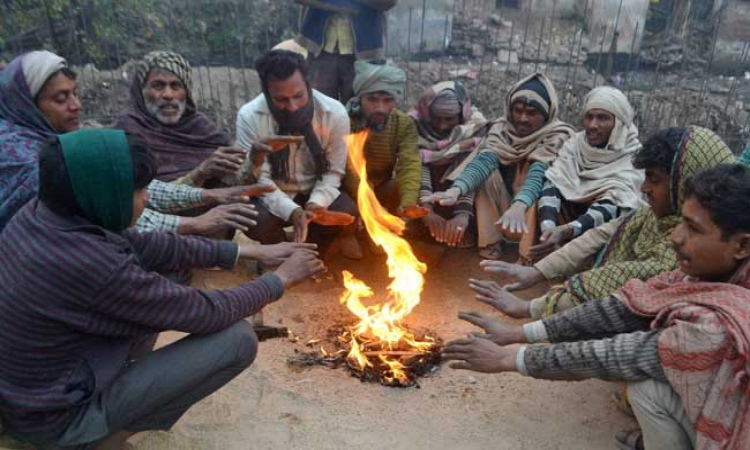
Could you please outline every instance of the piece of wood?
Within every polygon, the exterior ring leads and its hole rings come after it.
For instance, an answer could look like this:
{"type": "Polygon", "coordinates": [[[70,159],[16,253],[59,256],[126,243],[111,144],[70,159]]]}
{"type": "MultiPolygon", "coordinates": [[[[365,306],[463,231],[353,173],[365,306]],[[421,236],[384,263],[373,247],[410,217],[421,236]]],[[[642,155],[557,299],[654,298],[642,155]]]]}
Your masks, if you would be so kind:
{"type": "Polygon", "coordinates": [[[387,351],[369,351],[363,352],[364,355],[369,357],[372,356],[407,356],[411,357],[414,356],[425,355],[427,352],[411,351],[387,351]]]}

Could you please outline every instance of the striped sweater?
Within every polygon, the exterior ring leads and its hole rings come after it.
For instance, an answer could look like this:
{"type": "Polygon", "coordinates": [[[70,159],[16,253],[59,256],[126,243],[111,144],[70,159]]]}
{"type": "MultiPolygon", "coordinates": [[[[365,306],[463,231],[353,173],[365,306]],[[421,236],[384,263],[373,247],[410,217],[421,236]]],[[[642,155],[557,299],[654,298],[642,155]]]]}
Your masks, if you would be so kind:
{"type": "Polygon", "coordinates": [[[109,387],[124,368],[132,342],[139,337],[166,330],[203,334],[220,331],[259,310],[282,295],[284,287],[277,276],[270,274],[234,289],[206,291],[176,284],[156,273],[196,267],[233,267],[239,251],[236,244],[171,234],[126,232],[119,234],[111,233],[80,218],[64,218],[56,215],[37,200],[32,200],[18,213],[0,236],[0,289],[0,409],[7,431],[19,438],[33,434],[36,440],[52,438],[64,429],[82,404],[109,387]]]}
{"type": "MultiPolygon", "coordinates": [[[[493,152],[482,152],[475,159],[468,164],[459,178],[455,180],[454,185],[460,189],[463,195],[473,192],[481,186],[489,177],[493,171],[501,168],[501,163],[498,155],[493,152]]],[[[531,207],[536,200],[540,197],[545,179],[545,172],[549,165],[543,162],[536,161],[531,164],[525,180],[518,192],[514,193],[514,197],[513,201],[519,201],[524,203],[527,207],[531,207]]]]}
{"type": "MultiPolygon", "coordinates": [[[[364,151],[367,167],[368,180],[377,187],[390,180],[395,172],[395,179],[401,198],[400,206],[417,205],[422,173],[420,155],[418,149],[418,132],[416,126],[411,118],[395,108],[390,115],[385,130],[377,132],[371,130],[364,151]]],[[[344,185],[345,189],[355,198],[359,179],[348,162],[344,185]]],[[[352,131],[359,131],[363,128],[361,118],[352,118],[352,131]]]]}
{"type": "Polygon", "coordinates": [[[612,296],[599,301],[585,303],[577,307],[524,326],[528,341],[532,343],[548,341],[553,345],[533,345],[523,347],[519,354],[519,372],[536,378],[564,380],[578,380],[592,378],[621,381],[638,381],[651,378],[661,381],[668,381],[658,355],[658,340],[663,329],[653,329],[649,326],[652,320],[632,313],[618,298],[612,296]]]}

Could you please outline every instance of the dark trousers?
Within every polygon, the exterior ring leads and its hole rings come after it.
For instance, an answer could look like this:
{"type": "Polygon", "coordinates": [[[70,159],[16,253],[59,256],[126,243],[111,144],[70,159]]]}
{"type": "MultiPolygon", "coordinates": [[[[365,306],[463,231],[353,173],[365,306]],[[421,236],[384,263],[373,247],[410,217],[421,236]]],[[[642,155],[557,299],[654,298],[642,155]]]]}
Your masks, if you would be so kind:
{"type": "Polygon", "coordinates": [[[313,88],[332,98],[337,99],[345,105],[353,95],[353,83],[355,75],[354,67],[355,55],[345,55],[322,52],[316,57],[310,56],[311,82],[313,88]]]}
{"type": "MultiPolygon", "coordinates": [[[[271,213],[257,197],[253,202],[258,213],[256,226],[251,228],[245,233],[248,237],[265,245],[276,244],[285,241],[285,234],[283,228],[292,225],[271,213]]],[[[335,237],[341,230],[341,226],[326,226],[310,223],[308,230],[308,237],[307,242],[318,243],[318,251],[322,255],[335,237]]],[[[342,192],[328,208],[331,211],[343,212],[358,218],[359,214],[356,204],[348,194],[342,192]]],[[[299,194],[292,200],[303,208],[309,198],[309,194],[299,194]]]]}
{"type": "Polygon", "coordinates": [[[60,450],[65,449],[88,450],[108,436],[120,431],[135,432],[170,429],[190,407],[219,389],[251,365],[257,354],[257,339],[250,325],[243,320],[222,331],[207,335],[191,335],[155,351],[148,351],[154,340],[146,340],[145,345],[133,355],[137,359],[116,379],[112,385],[83,407],[56,443],[36,445],[43,450],[60,450]]]}

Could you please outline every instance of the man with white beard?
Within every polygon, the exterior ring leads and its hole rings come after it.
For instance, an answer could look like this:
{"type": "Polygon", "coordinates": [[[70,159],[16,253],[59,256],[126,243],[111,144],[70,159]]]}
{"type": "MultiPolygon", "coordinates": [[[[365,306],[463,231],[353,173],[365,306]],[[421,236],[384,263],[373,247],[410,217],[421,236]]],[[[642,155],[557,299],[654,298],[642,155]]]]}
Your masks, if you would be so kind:
{"type": "MultiPolygon", "coordinates": [[[[114,127],[138,136],[146,142],[157,162],[157,179],[171,183],[159,185],[168,190],[174,183],[207,188],[226,186],[220,181],[228,176],[232,178],[242,165],[246,157],[246,151],[232,145],[231,137],[227,131],[221,129],[203,113],[197,111],[192,96],[192,68],[185,58],[178,54],[166,51],[156,51],[148,54],[136,66],[131,82],[130,93],[130,107],[116,119],[114,127]]],[[[254,224],[256,214],[247,195],[239,203],[216,207],[200,217],[206,220],[188,217],[181,217],[178,224],[173,215],[145,214],[141,221],[152,223],[154,229],[174,231],[184,234],[210,234],[231,228],[245,231],[249,225],[254,224]]],[[[267,193],[268,189],[255,190],[249,196],[267,193]]]]}

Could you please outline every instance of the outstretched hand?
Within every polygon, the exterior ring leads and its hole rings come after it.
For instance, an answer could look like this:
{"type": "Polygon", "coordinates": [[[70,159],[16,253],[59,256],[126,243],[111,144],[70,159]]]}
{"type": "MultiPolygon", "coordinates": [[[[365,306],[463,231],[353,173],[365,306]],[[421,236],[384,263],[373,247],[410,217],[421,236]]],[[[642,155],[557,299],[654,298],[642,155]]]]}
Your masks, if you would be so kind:
{"type": "Polygon", "coordinates": [[[462,311],[458,314],[459,319],[466,321],[484,330],[484,333],[475,332],[471,333],[472,337],[482,338],[490,340],[500,345],[506,345],[516,343],[521,343],[526,341],[526,337],[522,326],[503,322],[483,313],[462,311]]]}
{"type": "Polygon", "coordinates": [[[542,258],[562,247],[572,236],[572,228],[568,225],[561,225],[546,231],[542,233],[539,244],[531,247],[530,252],[532,259],[537,260],[542,258]]]}
{"type": "Polygon", "coordinates": [[[517,370],[516,363],[517,354],[518,350],[514,348],[506,348],[486,339],[470,337],[456,340],[447,343],[442,352],[442,359],[457,361],[450,364],[451,369],[471,370],[476,372],[489,373],[511,372],[517,370]]]}
{"type": "Polygon", "coordinates": [[[425,204],[436,203],[442,206],[452,206],[456,204],[461,194],[460,188],[453,187],[445,191],[440,192],[436,192],[430,195],[426,196],[420,198],[420,204],[425,204]]]}
{"type": "Polygon", "coordinates": [[[530,317],[529,302],[522,300],[513,294],[502,288],[494,281],[470,279],[469,286],[476,294],[478,300],[491,306],[511,317],[518,318],[526,318],[530,317]]]}
{"type": "Polygon", "coordinates": [[[515,278],[516,282],[502,287],[509,291],[524,289],[530,288],[536,284],[545,280],[544,276],[539,270],[532,266],[525,266],[502,261],[484,260],[479,263],[486,272],[495,273],[515,278]]]}

